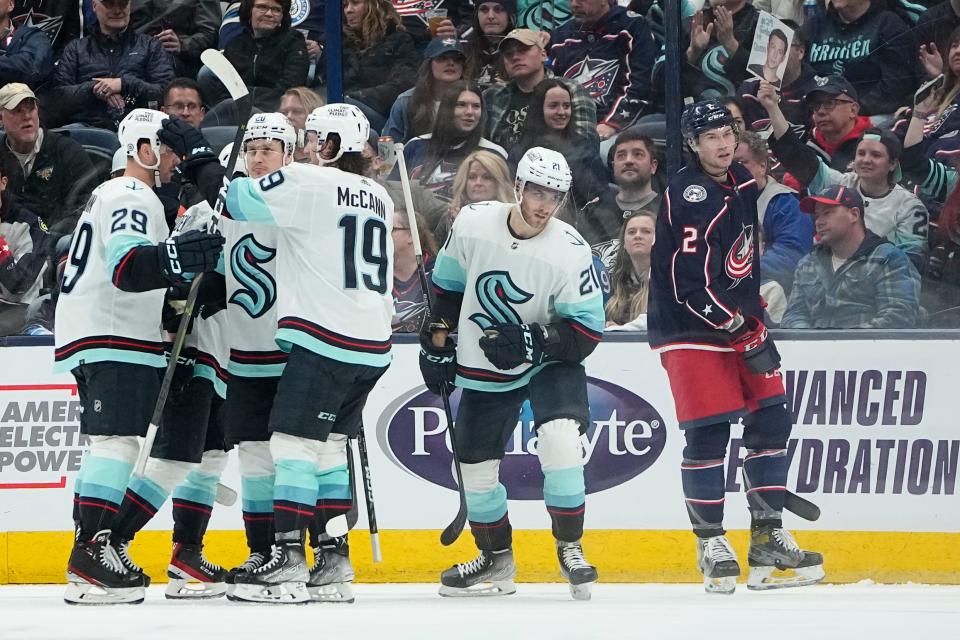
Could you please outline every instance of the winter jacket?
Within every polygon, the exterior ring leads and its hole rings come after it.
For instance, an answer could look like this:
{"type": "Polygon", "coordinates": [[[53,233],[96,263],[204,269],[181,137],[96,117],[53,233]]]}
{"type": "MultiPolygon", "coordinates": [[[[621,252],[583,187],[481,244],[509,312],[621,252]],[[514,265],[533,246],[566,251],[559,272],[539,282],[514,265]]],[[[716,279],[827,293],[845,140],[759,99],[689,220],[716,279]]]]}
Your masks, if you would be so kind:
{"type": "Polygon", "coordinates": [[[342,57],[344,95],[368,106],[378,113],[386,116],[399,94],[415,85],[421,58],[410,35],[405,32],[391,29],[382,41],[363,51],[358,50],[355,45],[344,41],[342,57]]]}
{"type": "Polygon", "coordinates": [[[736,95],[736,90],[743,81],[750,77],[746,70],[759,16],[759,11],[750,4],[746,4],[733,15],[733,34],[739,45],[737,50],[731,57],[717,39],[715,29],[707,46],[693,65],[687,61],[686,52],[689,46],[689,32],[685,32],[681,50],[681,63],[684,95],[690,95],[700,98],[719,96],[736,95]]]}
{"type": "MultiPolygon", "coordinates": [[[[466,148],[462,142],[460,146],[450,148],[446,150],[440,163],[429,176],[422,175],[422,171],[427,160],[429,145],[432,134],[412,138],[404,149],[404,159],[411,180],[415,180],[436,197],[449,202],[452,198],[452,186],[455,175],[466,156],[480,148],[500,155],[506,161],[507,153],[503,148],[481,137],[477,147],[466,148]]],[[[392,181],[400,180],[399,164],[396,164],[389,178],[392,181]]]]}
{"type": "Polygon", "coordinates": [[[919,268],[926,260],[929,213],[922,202],[913,194],[899,185],[895,185],[886,195],[876,198],[866,195],[859,187],[859,179],[853,171],[842,172],[830,167],[809,147],[800,142],[791,130],[777,141],[771,136],[772,149],[787,170],[812,194],[819,193],[829,185],[838,184],[857,188],[867,205],[864,215],[867,229],[889,240],[908,255],[919,268]]]}
{"type": "Polygon", "coordinates": [[[36,298],[41,287],[43,273],[51,256],[53,245],[39,218],[32,212],[18,203],[14,197],[5,193],[0,208],[0,234],[9,246],[12,256],[8,261],[0,264],[0,299],[6,302],[16,302],[28,304],[36,298]]]}
{"type": "Polygon", "coordinates": [[[49,79],[53,72],[53,53],[49,38],[41,31],[33,27],[21,26],[15,28],[11,41],[7,44],[0,40],[0,86],[12,82],[20,82],[36,88],[49,79]]]}
{"type": "Polygon", "coordinates": [[[410,88],[399,95],[390,110],[388,118],[381,135],[387,136],[391,136],[395,142],[407,142],[410,136],[410,132],[408,131],[410,114],[408,112],[408,106],[413,96],[414,88],[410,88]]]}
{"type": "Polygon", "coordinates": [[[79,217],[92,191],[99,183],[99,174],[82,147],[68,137],[45,129],[42,142],[29,175],[25,176],[18,159],[9,148],[5,137],[0,139],[0,163],[8,180],[6,193],[14,193],[22,204],[41,218],[52,234],[65,235],[72,233],[79,217]]]}
{"type": "Polygon", "coordinates": [[[814,227],[811,216],[800,211],[796,192],[768,176],[767,182],[758,199],[758,216],[763,232],[763,252],[760,259],[761,277],[763,282],[775,280],[788,290],[797,264],[803,256],[807,254],[813,245],[814,227]]]}
{"type": "Polygon", "coordinates": [[[865,238],[854,255],[834,271],[830,247],[820,244],[800,261],[795,274],[793,288],[781,324],[782,328],[853,329],[908,329],[917,327],[920,314],[920,276],[905,254],[891,243],[868,230],[865,238]]]}
{"type": "Polygon", "coordinates": [[[575,82],[584,88],[596,103],[598,121],[619,130],[628,127],[638,118],[646,113],[650,106],[651,80],[653,65],[659,54],[659,48],[644,17],[615,5],[596,24],[588,25],[571,20],[552,33],[549,52],[552,58],[552,68],[556,75],[575,82]]]}
{"type": "Polygon", "coordinates": [[[897,15],[885,10],[882,2],[874,0],[865,14],[849,24],[843,24],[834,8],[813,16],[803,25],[802,32],[807,44],[806,59],[819,75],[842,74],[858,91],[861,115],[894,113],[900,106],[910,103],[916,82],[914,61],[917,55],[917,46],[914,35],[897,15]]]}
{"type": "Polygon", "coordinates": [[[70,115],[70,122],[80,122],[93,126],[115,130],[123,117],[137,107],[160,108],[163,89],[174,77],[171,58],[155,38],[127,29],[116,38],[107,38],[96,25],[91,36],[70,42],[64,50],[55,72],[53,96],[70,115]],[[124,109],[114,109],[93,94],[94,78],[121,78],[121,93],[125,100],[124,109]]]}
{"type": "Polygon", "coordinates": [[[53,47],[54,58],[56,59],[68,43],[80,37],[83,31],[83,17],[80,5],[82,0],[15,0],[14,9],[11,15],[18,26],[23,26],[32,15],[32,24],[47,35],[53,47]]]}
{"type": "Polygon", "coordinates": [[[647,211],[655,217],[659,214],[661,203],[661,196],[655,192],[652,198],[635,209],[624,209],[617,199],[618,188],[613,186],[609,187],[584,205],[577,213],[575,224],[576,228],[591,247],[591,251],[604,265],[609,271],[613,268],[617,252],[620,245],[619,236],[624,220],[636,211],[647,211]]]}
{"type": "MultiPolygon", "coordinates": [[[[261,110],[271,112],[277,109],[281,96],[288,88],[305,85],[310,62],[304,37],[294,29],[281,27],[265,37],[255,38],[251,29],[247,27],[224,48],[224,55],[233,65],[250,91],[253,106],[261,110]]],[[[225,94],[217,98],[226,98],[225,94]]]]}
{"type": "Polygon", "coordinates": [[[205,49],[215,47],[222,18],[219,0],[133,0],[133,6],[130,25],[135,31],[149,35],[155,35],[168,28],[176,32],[180,38],[181,46],[180,53],[174,56],[177,76],[195,77],[201,66],[200,55],[205,49]]]}
{"type": "MultiPolygon", "coordinates": [[[[901,167],[904,177],[912,184],[917,185],[921,194],[929,198],[935,204],[942,205],[953,191],[957,183],[958,172],[956,168],[937,158],[936,154],[932,154],[928,151],[931,141],[925,140],[918,144],[904,148],[900,161],[901,167]]],[[[951,159],[955,162],[955,154],[951,159]]]]}

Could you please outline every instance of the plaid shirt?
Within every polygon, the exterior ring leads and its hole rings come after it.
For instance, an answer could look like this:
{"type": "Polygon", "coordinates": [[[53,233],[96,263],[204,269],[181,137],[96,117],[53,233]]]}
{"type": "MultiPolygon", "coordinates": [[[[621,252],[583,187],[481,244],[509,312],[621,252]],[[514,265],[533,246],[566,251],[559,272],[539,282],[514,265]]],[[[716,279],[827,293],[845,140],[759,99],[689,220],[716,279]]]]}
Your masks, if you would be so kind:
{"type": "Polygon", "coordinates": [[[855,254],[834,272],[830,248],[822,244],[816,246],[798,265],[790,298],[781,324],[782,328],[817,328],[904,329],[917,327],[920,313],[920,276],[906,255],[891,243],[868,230],[865,239],[855,254]]]}

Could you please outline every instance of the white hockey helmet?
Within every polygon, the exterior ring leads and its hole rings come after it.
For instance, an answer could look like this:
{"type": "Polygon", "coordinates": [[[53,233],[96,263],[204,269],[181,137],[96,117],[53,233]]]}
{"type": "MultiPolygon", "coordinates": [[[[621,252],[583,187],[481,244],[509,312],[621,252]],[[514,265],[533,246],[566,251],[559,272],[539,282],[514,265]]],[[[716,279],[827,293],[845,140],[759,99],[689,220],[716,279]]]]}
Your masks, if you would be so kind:
{"type": "Polygon", "coordinates": [[[370,132],[370,126],[366,117],[358,107],[349,104],[341,103],[334,103],[315,108],[306,119],[305,132],[314,132],[318,138],[316,152],[319,158],[319,152],[330,133],[339,134],[340,144],[337,155],[331,160],[319,160],[323,163],[335,162],[345,153],[362,153],[368,140],[370,132]]]}
{"type": "Polygon", "coordinates": [[[516,174],[516,187],[518,199],[520,198],[527,183],[531,183],[565,193],[569,191],[572,183],[572,176],[567,162],[564,156],[559,152],[541,147],[534,147],[529,149],[519,161],[516,174]]]}
{"type": "Polygon", "coordinates": [[[120,122],[118,130],[118,137],[122,148],[128,157],[133,157],[143,168],[156,171],[160,164],[160,142],[158,134],[164,122],[170,118],[166,114],[153,109],[137,108],[132,111],[120,122]],[[144,165],[140,160],[137,151],[140,140],[148,140],[157,159],[153,166],[144,165]]]}
{"type": "Polygon", "coordinates": [[[243,139],[244,149],[249,141],[259,139],[278,140],[282,142],[285,156],[292,157],[297,143],[297,133],[291,122],[282,113],[259,113],[249,118],[243,139]]]}
{"type": "Polygon", "coordinates": [[[121,173],[125,171],[128,157],[125,148],[121,145],[115,152],[112,159],[111,172],[110,170],[111,175],[121,172],[121,173]]]}
{"type": "MultiPolygon", "coordinates": [[[[233,148],[233,142],[229,142],[221,151],[218,158],[221,165],[225,170],[229,162],[230,155],[233,148]]],[[[245,162],[244,154],[238,154],[234,168],[234,173],[242,173],[245,177],[248,173],[245,162]]]]}

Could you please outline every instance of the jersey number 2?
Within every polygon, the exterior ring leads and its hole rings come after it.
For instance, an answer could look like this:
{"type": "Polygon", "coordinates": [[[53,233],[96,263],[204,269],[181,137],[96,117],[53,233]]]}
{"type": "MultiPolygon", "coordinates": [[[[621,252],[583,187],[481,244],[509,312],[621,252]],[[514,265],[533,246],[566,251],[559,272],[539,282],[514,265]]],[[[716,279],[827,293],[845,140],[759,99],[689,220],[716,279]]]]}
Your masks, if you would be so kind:
{"type": "MultiPolygon", "coordinates": [[[[361,244],[361,258],[364,263],[376,268],[375,277],[363,272],[362,277],[364,287],[382,295],[386,293],[388,280],[387,233],[386,226],[380,219],[368,218],[362,225],[360,244],[361,244]]],[[[339,227],[343,229],[344,237],[343,253],[344,263],[344,288],[349,289],[357,289],[359,285],[359,276],[357,266],[358,220],[356,215],[344,215],[339,222],[339,227]]]]}
{"type": "Polygon", "coordinates": [[[687,226],[683,228],[682,253],[696,253],[696,248],[695,244],[698,238],[698,229],[695,227],[687,226]]]}

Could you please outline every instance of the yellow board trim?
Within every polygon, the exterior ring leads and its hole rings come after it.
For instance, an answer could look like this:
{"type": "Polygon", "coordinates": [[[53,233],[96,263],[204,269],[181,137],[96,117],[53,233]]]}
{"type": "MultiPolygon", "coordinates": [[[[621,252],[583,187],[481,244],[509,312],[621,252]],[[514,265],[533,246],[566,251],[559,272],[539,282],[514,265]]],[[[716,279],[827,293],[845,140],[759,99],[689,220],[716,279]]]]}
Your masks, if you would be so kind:
{"type": "MultiPolygon", "coordinates": [[[[825,557],[826,582],[847,583],[868,579],[883,583],[917,582],[935,584],[960,584],[960,533],[848,532],[822,532],[800,531],[795,536],[803,547],[822,552],[825,557]]],[[[701,581],[695,569],[694,538],[689,531],[605,530],[586,532],[583,543],[588,559],[597,565],[602,583],[628,582],[679,583],[701,581]]],[[[437,582],[440,571],[457,562],[472,558],[476,552],[468,530],[452,547],[440,546],[438,530],[388,530],[380,532],[384,563],[372,564],[368,531],[357,531],[351,534],[352,557],[359,582],[376,583],[437,582]]],[[[65,569],[73,539],[73,532],[0,532],[0,584],[65,583],[65,569]]],[[[513,531],[519,582],[552,582],[560,581],[552,536],[549,531],[521,530],[513,531]]],[[[170,531],[145,531],[138,535],[130,554],[156,582],[165,582],[171,544],[170,531]]],[[[237,565],[247,556],[244,535],[239,531],[209,531],[205,541],[209,559],[228,567],[237,565]]],[[[742,530],[728,533],[746,574],[748,533],[742,530]]]]}

